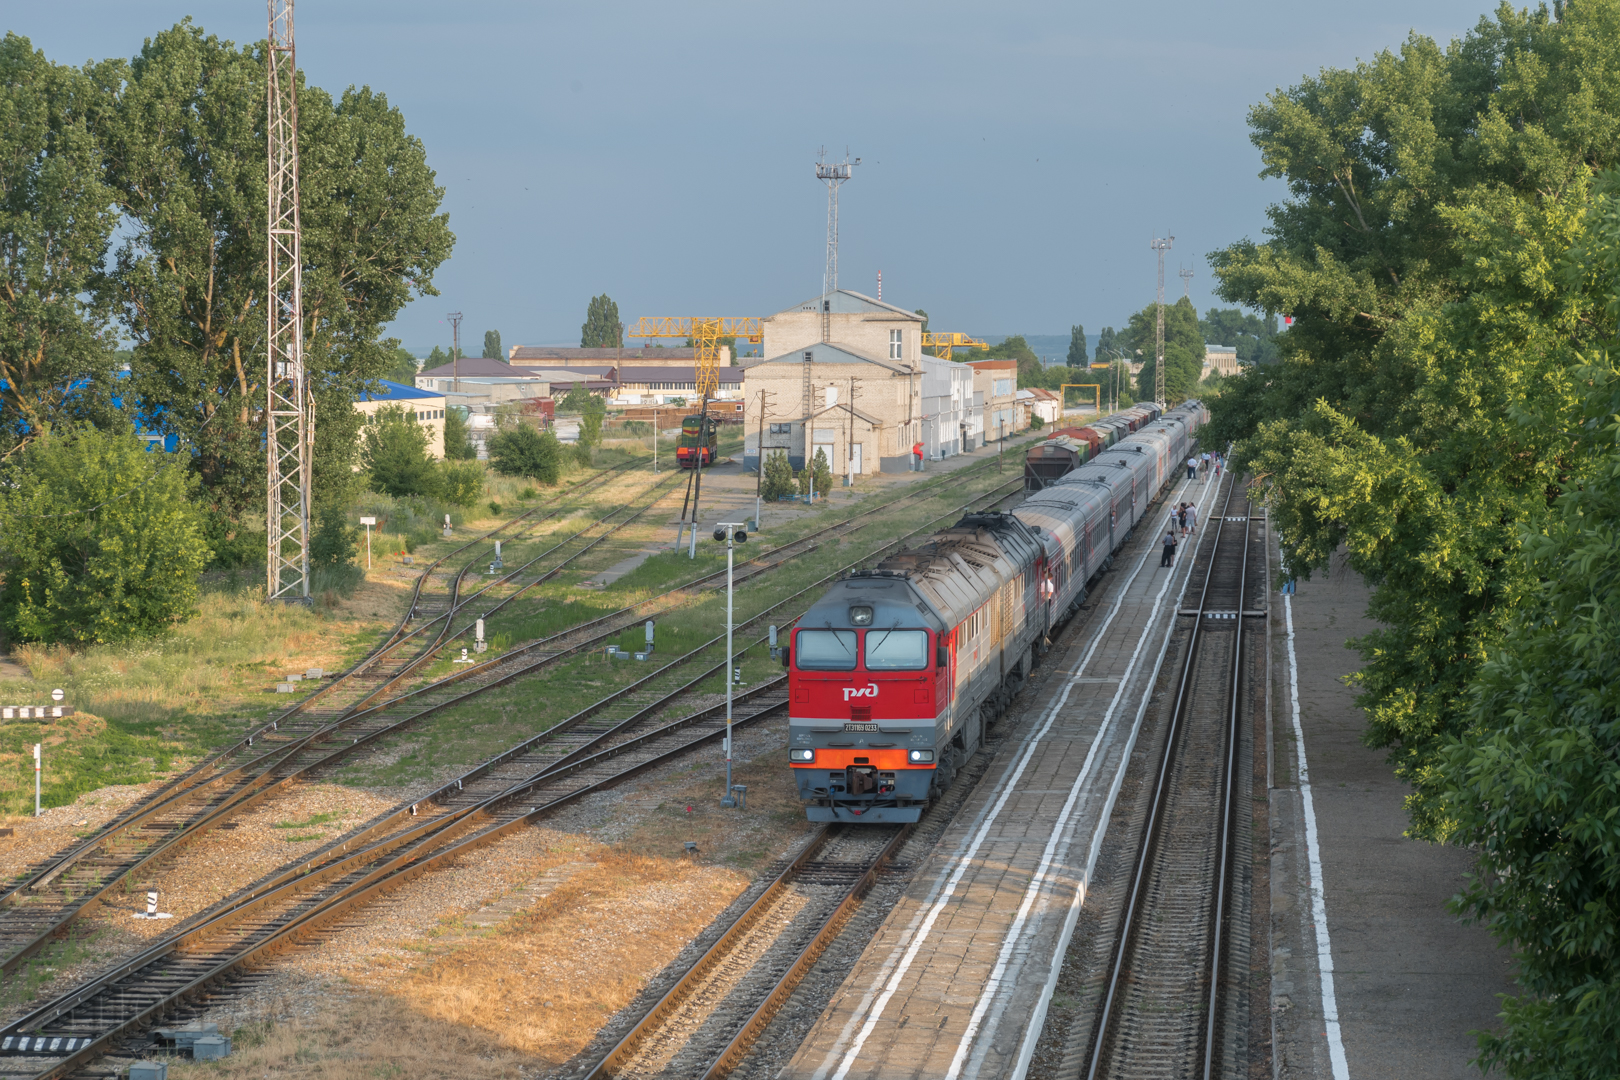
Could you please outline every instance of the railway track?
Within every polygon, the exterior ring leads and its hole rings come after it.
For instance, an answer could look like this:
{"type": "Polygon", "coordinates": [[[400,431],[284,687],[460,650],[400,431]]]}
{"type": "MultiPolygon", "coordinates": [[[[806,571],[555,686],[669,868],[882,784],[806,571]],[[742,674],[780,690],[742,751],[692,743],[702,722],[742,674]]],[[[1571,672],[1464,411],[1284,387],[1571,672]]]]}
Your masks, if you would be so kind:
{"type": "Polygon", "coordinates": [[[647,511],[670,488],[670,479],[651,484],[639,499],[618,507],[465,597],[460,584],[483,560],[484,545],[504,532],[524,540],[536,526],[565,512],[562,508],[543,514],[531,511],[436,560],[418,577],[410,610],[390,637],[353,668],[255,733],[209,759],[206,768],[190,770],[186,783],[167,787],[72,849],[50,859],[0,898],[0,974],[9,974],[61,932],[91,903],[119,886],[120,882],[296,781],[325,768],[399,724],[381,725],[370,704],[432,661],[443,642],[454,638],[455,616],[502,584],[516,586],[485,615],[549,578],[647,511]],[[423,586],[443,565],[472,548],[480,553],[450,574],[440,589],[425,593],[423,586]]]}
{"type": "Polygon", "coordinates": [[[586,1075],[587,1080],[665,1075],[716,1080],[735,1068],[810,967],[835,938],[881,870],[911,834],[913,826],[862,826],[828,825],[812,836],[808,844],[623,1038],[586,1075]]]}
{"type": "Polygon", "coordinates": [[[1209,522],[1193,573],[1201,585],[1196,604],[1179,611],[1183,638],[1175,695],[1147,803],[1147,814],[1130,872],[1130,884],[1106,971],[1106,981],[1081,1064],[1086,1077],[1195,1076],[1210,1078],[1234,1075],[1245,964],[1234,961],[1233,950],[1246,941],[1247,925],[1234,911],[1244,901],[1236,885],[1240,870],[1237,854],[1246,820],[1244,764],[1249,748],[1245,733],[1255,685],[1263,672],[1264,554],[1246,497],[1230,479],[1222,511],[1209,522]]]}
{"type": "MultiPolygon", "coordinates": [[[[725,671],[726,658],[706,656],[719,638],[442,786],[434,795],[396,811],[182,924],[173,935],[0,1030],[0,1059],[21,1059],[42,1078],[69,1075],[178,1004],[325,926],[375,897],[472,849],[514,832],[580,798],[718,740],[724,733],[724,705],[712,705],[672,719],[705,681],[725,671]]],[[[845,566],[746,621],[749,626],[806,598],[826,581],[932,528],[940,519],[1019,495],[1016,479],[973,498],[857,562],[845,566]]],[[[763,719],[786,702],[786,677],[769,681],[735,699],[734,727],[763,719]]],[[[462,692],[463,699],[516,677],[519,671],[462,692]]]]}

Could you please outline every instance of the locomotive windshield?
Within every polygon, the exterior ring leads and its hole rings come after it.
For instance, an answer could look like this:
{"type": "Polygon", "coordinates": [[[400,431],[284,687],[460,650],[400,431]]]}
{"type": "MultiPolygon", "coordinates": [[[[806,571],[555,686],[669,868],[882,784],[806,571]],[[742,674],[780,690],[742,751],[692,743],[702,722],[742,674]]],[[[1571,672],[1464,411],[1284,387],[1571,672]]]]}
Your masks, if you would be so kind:
{"type": "Polygon", "coordinates": [[[797,636],[796,657],[798,669],[813,671],[842,671],[853,670],[856,665],[856,633],[850,630],[801,630],[797,636]]]}
{"type": "Polygon", "coordinates": [[[928,667],[928,636],[926,631],[910,629],[894,629],[890,630],[869,630],[866,635],[865,648],[865,667],[871,670],[922,670],[928,667]]]}

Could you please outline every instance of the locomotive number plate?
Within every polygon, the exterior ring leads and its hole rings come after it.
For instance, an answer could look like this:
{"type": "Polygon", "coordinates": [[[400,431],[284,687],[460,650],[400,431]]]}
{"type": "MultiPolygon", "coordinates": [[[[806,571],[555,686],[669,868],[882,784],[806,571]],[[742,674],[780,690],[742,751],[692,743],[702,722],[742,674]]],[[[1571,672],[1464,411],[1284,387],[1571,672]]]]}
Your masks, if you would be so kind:
{"type": "Polygon", "coordinates": [[[842,729],[846,732],[878,732],[879,728],[877,724],[873,723],[845,723],[842,729]]]}

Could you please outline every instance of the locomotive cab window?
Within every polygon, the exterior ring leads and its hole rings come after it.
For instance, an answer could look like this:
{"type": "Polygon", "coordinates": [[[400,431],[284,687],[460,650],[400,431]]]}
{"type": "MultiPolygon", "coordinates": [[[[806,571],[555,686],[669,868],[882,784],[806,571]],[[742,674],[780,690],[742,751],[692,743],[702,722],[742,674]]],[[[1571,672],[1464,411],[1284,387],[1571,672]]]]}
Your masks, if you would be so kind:
{"type": "Polygon", "coordinates": [[[797,635],[794,656],[798,669],[805,671],[852,671],[856,665],[856,632],[849,630],[801,630],[797,635]]]}
{"type": "Polygon", "coordinates": [[[924,670],[929,667],[928,636],[925,630],[868,630],[865,640],[865,667],[870,670],[924,670]]]}

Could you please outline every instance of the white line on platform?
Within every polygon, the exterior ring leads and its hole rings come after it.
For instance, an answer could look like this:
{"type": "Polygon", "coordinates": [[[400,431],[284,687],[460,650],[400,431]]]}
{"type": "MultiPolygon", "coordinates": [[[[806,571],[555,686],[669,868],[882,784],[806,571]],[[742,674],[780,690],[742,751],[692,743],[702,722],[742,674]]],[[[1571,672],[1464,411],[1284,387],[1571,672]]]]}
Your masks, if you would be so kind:
{"type": "MultiPolygon", "coordinates": [[[[1149,544],[1119,594],[1103,625],[1099,627],[1082,660],[1037,729],[1026,742],[1016,764],[1001,780],[999,798],[978,824],[965,851],[958,850],[936,878],[927,906],[906,930],[913,937],[874,1002],[863,1002],[835,1043],[825,1063],[815,1071],[814,1078],[822,1078],[864,1008],[867,1016],[833,1075],[833,1080],[846,1080],[850,1070],[939,918],[1015,789],[1017,783],[1090,662],[1156,545],[1149,544]]],[[[1167,511],[1165,518],[1167,525],[1172,515],[1167,511]]]]}
{"type": "Polygon", "coordinates": [[[1334,1080],[1350,1080],[1337,1009],[1329,933],[1326,918],[1322,864],[1302,727],[1298,685],[1298,669],[1290,594],[1283,594],[1289,667],[1291,713],[1296,745],[1297,772],[1305,825],[1313,924],[1315,929],[1325,1028],[1334,1080]]]}

